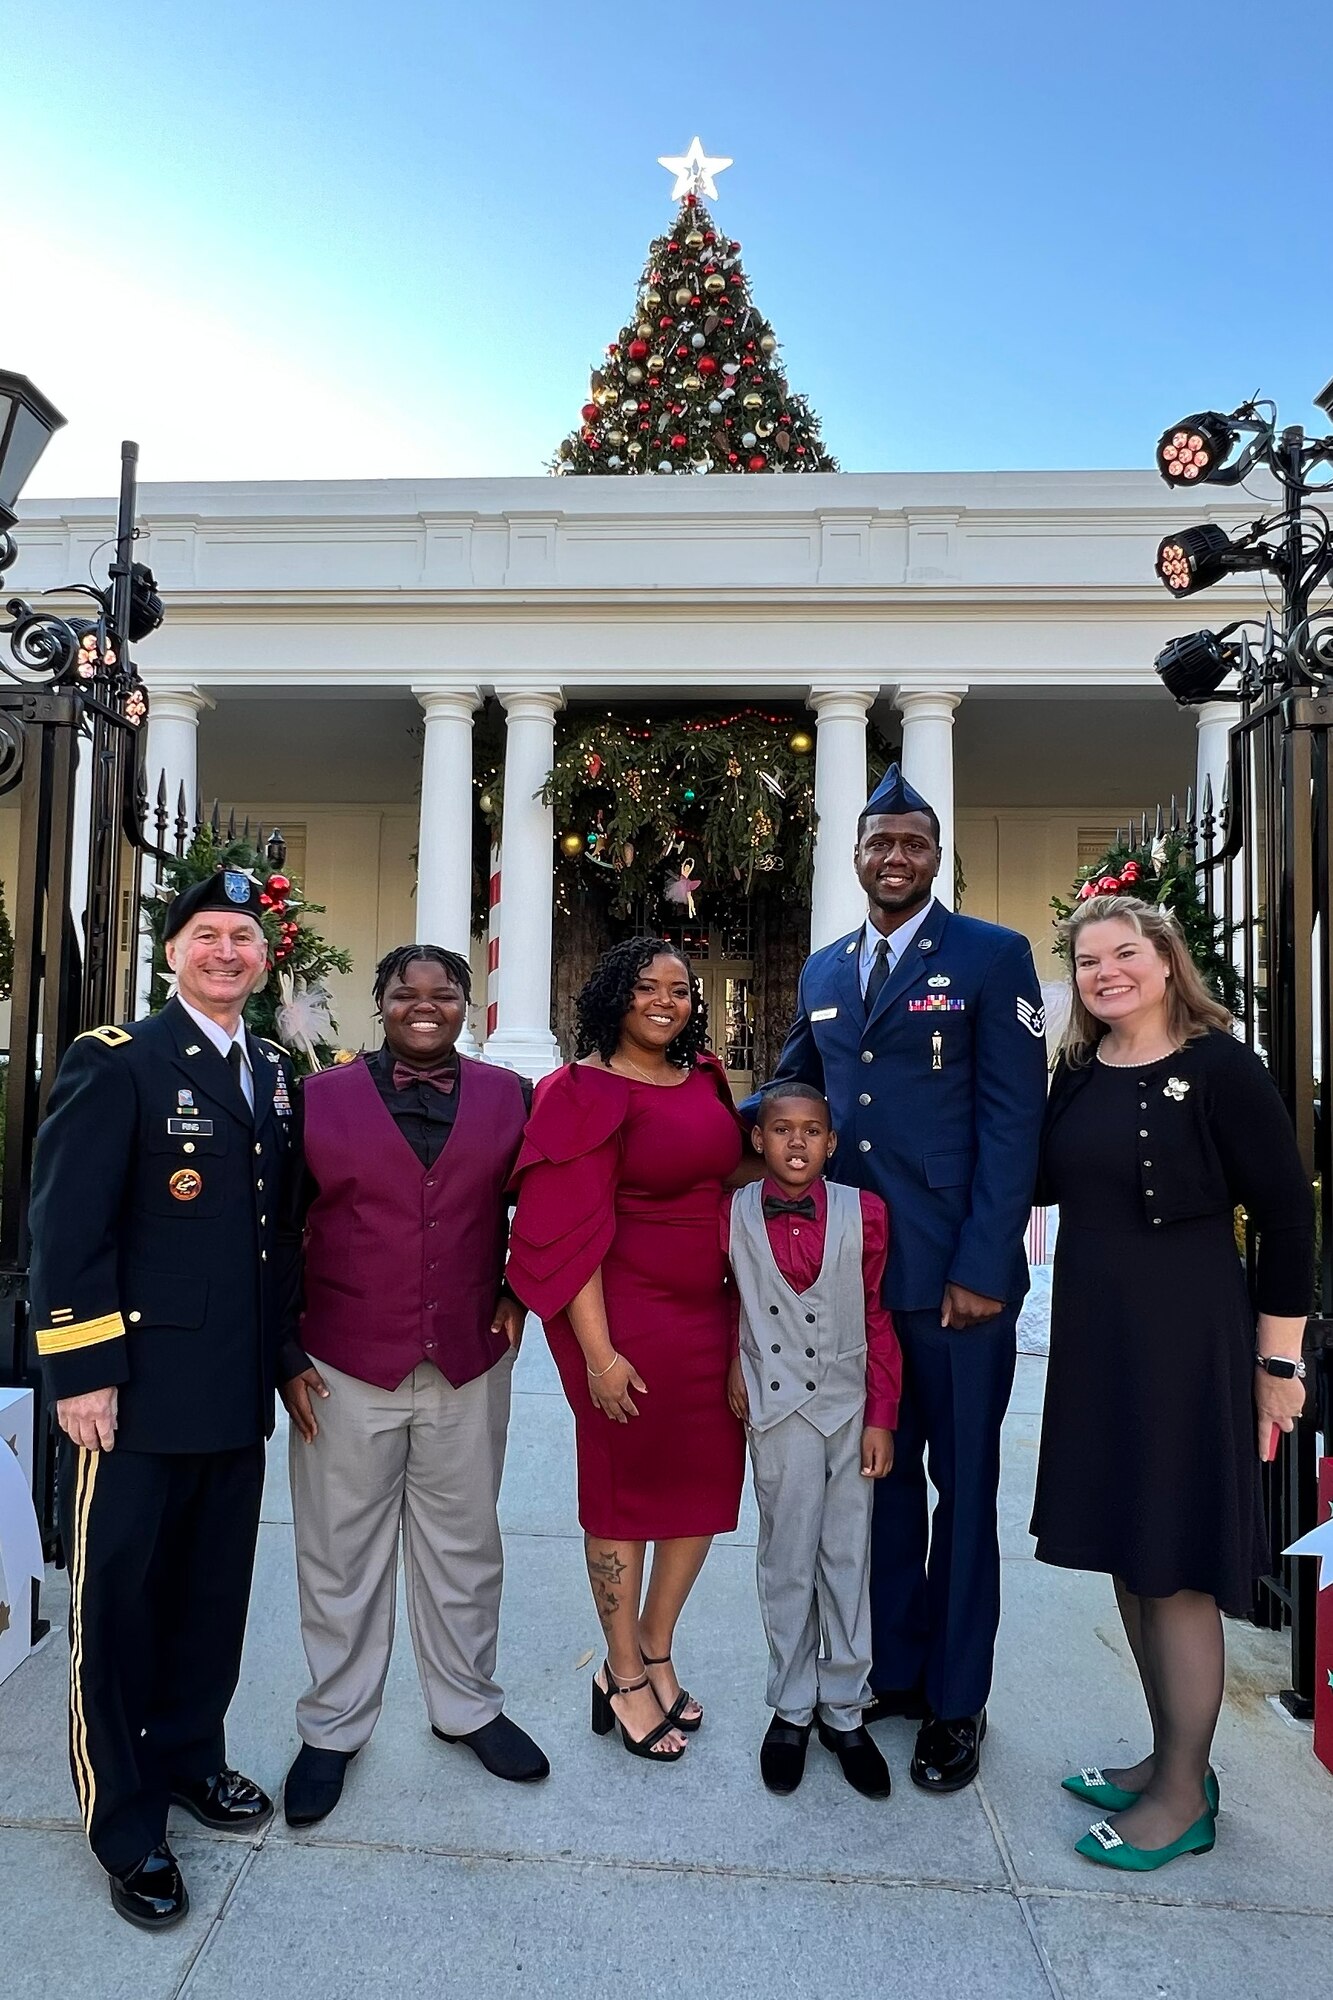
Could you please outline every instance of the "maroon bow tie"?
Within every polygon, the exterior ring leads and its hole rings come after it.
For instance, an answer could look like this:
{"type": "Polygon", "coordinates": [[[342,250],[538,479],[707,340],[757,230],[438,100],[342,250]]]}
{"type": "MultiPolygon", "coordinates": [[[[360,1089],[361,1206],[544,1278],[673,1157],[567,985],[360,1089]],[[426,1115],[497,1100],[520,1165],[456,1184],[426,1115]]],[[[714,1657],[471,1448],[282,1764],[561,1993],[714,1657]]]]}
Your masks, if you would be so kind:
{"type": "Polygon", "coordinates": [[[392,1070],[392,1087],[396,1090],[402,1090],[418,1083],[428,1084],[443,1094],[451,1094],[455,1087],[457,1071],[453,1064],[436,1066],[428,1069],[414,1067],[400,1061],[395,1061],[392,1070]]]}
{"type": "Polygon", "coordinates": [[[808,1194],[790,1201],[771,1196],[764,1196],[762,1203],[763,1213],[766,1220],[782,1217],[800,1217],[813,1221],[816,1217],[816,1209],[813,1196],[808,1194]]]}

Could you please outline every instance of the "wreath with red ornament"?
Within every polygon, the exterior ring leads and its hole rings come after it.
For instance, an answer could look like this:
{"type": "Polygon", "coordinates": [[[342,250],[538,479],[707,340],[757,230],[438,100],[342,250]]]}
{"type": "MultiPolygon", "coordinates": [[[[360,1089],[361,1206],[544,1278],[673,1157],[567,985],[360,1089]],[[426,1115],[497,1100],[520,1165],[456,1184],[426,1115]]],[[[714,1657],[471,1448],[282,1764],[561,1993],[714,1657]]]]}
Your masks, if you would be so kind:
{"type": "MultiPolygon", "coordinates": [[[[1182,831],[1173,830],[1139,841],[1130,840],[1110,848],[1098,861],[1080,872],[1069,900],[1054,896],[1050,903],[1060,923],[1065,922],[1079,905],[1098,895],[1130,895],[1173,912],[1191,955],[1210,991],[1234,1014],[1239,1010],[1242,985],[1232,958],[1226,924],[1208,913],[1200,890],[1193,847],[1182,831]]],[[[1067,957],[1067,940],[1057,931],[1056,952],[1067,957]]]]}

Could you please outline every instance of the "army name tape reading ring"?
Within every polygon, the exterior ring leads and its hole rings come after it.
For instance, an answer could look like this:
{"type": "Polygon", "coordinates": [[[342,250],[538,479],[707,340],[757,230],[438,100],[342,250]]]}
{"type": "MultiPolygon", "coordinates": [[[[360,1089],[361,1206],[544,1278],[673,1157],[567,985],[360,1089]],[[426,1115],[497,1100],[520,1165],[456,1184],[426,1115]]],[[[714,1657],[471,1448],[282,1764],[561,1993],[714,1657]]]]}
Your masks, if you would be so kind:
{"type": "Polygon", "coordinates": [[[201,1191],[203,1184],[202,1177],[197,1170],[187,1168],[175,1171],[171,1176],[169,1182],[169,1190],[174,1198],[181,1201],[190,1201],[197,1197],[201,1191]]]}

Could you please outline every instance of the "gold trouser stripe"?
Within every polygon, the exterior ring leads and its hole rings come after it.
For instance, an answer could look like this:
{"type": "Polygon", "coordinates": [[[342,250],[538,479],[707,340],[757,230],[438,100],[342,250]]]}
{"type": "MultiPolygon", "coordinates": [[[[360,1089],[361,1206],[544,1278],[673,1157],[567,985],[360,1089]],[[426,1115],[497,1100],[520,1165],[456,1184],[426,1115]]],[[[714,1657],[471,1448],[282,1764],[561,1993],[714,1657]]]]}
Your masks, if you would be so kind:
{"type": "Polygon", "coordinates": [[[72,1620],[70,1703],[71,1759],[85,1830],[90,1833],[96,1791],[95,1776],[88,1746],[88,1735],[82,1688],[83,1647],[83,1593],[85,1580],[87,1527],[101,1453],[80,1447],[76,1482],[74,1547],[70,1557],[72,1620]]]}
{"type": "Polygon", "coordinates": [[[44,1357],[84,1348],[123,1336],[126,1330],[122,1314],[116,1312],[85,1321],[39,1329],[36,1334],[36,1342],[39,1355],[44,1357]]]}

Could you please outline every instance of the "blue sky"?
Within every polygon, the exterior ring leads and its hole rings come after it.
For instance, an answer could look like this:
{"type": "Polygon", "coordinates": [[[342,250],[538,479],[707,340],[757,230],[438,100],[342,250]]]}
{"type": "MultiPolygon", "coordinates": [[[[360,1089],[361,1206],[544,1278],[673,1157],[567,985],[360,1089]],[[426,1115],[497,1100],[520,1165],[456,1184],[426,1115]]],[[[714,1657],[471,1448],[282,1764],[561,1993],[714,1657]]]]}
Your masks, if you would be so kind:
{"type": "Polygon", "coordinates": [[[32,493],[110,491],[119,437],[137,436],[147,479],[537,473],[583,401],[589,367],[626,317],[647,245],[675,212],[658,155],[683,152],[692,135],[737,163],[719,180],[718,219],[741,240],[752,287],[845,470],[1149,464],[1157,430],[1186,411],[1271,393],[1288,421],[1320,423],[1310,399],[1333,373],[1333,263],[1328,256],[1327,1],[951,0],[951,4],[605,5],[366,0],[44,0],[12,11],[0,47],[0,164],[5,192],[0,361],[30,373],[71,418],[29,486],[32,493]]]}

